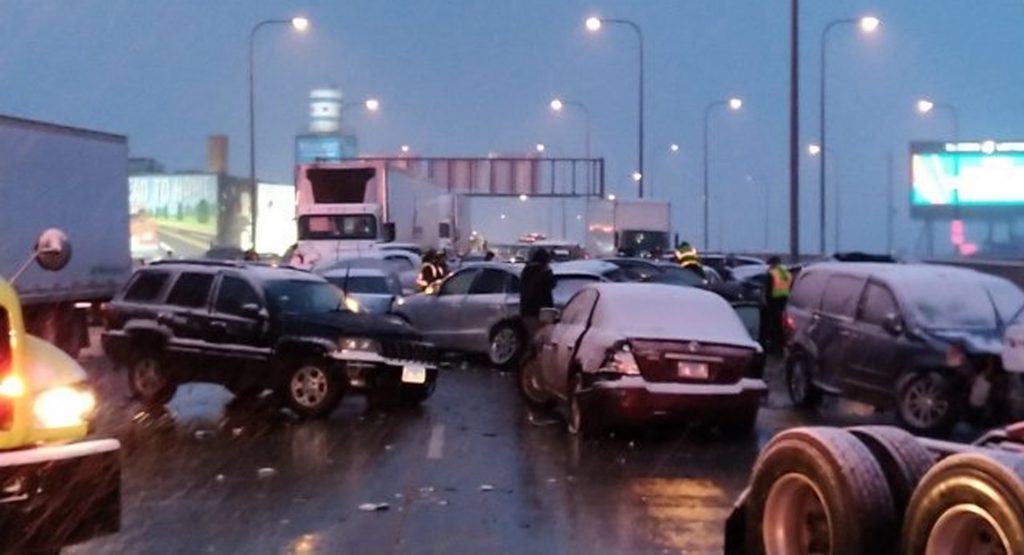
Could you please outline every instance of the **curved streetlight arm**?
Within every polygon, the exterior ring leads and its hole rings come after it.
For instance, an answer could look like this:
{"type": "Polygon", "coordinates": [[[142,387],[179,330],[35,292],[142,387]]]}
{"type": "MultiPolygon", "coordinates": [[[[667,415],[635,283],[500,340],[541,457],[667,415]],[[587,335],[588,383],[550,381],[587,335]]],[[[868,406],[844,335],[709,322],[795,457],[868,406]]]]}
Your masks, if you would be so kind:
{"type": "Polygon", "coordinates": [[[728,106],[728,101],[716,101],[707,105],[704,110],[703,127],[703,197],[702,201],[703,211],[703,247],[706,251],[710,248],[709,225],[709,158],[708,154],[709,130],[709,122],[712,111],[717,108],[728,106]]]}
{"type": "Polygon", "coordinates": [[[585,122],[585,158],[591,158],[591,113],[588,107],[580,101],[565,99],[559,99],[564,106],[572,106],[579,109],[584,114],[585,122]]]}
{"type": "Polygon", "coordinates": [[[638,109],[639,113],[638,130],[638,165],[637,170],[640,174],[640,178],[638,181],[638,189],[639,197],[643,199],[644,193],[644,179],[645,175],[644,166],[644,41],[642,31],[638,24],[630,20],[614,18],[600,18],[601,23],[623,24],[630,27],[636,34],[639,46],[639,104],[638,109]]]}
{"type": "Polygon", "coordinates": [[[255,167],[255,91],[254,55],[255,38],[258,31],[266,26],[278,24],[291,24],[291,19],[269,19],[257,23],[250,31],[248,43],[249,112],[249,168],[250,188],[251,240],[253,250],[256,249],[257,212],[258,208],[257,203],[258,188],[255,167]]]}
{"type": "Polygon", "coordinates": [[[826,62],[827,44],[829,33],[835,28],[841,25],[858,25],[859,19],[847,18],[830,21],[822,31],[820,45],[820,77],[819,100],[819,141],[821,148],[819,164],[819,249],[821,254],[825,254],[826,250],[825,234],[826,188],[826,155],[828,151],[826,147],[826,83],[827,67],[826,62]]]}
{"type": "Polygon", "coordinates": [[[943,109],[949,112],[952,120],[953,128],[953,140],[958,142],[960,138],[959,129],[959,117],[956,109],[952,104],[938,103],[934,103],[933,109],[943,109]]]}

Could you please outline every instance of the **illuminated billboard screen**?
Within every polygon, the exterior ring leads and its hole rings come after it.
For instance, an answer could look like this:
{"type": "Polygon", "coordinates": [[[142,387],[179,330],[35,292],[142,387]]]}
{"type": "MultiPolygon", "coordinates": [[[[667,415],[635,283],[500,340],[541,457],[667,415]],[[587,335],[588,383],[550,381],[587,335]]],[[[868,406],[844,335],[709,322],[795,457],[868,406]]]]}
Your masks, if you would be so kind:
{"type": "Polygon", "coordinates": [[[952,215],[981,214],[997,211],[1020,210],[1024,205],[1024,142],[1006,142],[986,141],[980,142],[936,143],[911,143],[911,208],[916,215],[952,215]]]}

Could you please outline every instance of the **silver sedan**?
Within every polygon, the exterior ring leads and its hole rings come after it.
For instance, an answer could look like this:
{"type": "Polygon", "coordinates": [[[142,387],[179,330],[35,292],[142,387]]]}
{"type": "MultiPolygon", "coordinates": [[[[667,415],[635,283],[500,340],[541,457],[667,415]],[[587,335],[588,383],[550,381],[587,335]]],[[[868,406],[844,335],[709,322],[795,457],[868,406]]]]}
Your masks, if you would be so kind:
{"type": "Polygon", "coordinates": [[[510,367],[517,363],[526,343],[525,334],[519,318],[519,275],[522,267],[496,263],[482,263],[465,267],[453,273],[439,285],[426,292],[397,301],[393,312],[414,326],[426,338],[442,348],[471,353],[486,354],[492,364],[501,367],[510,367]]]}

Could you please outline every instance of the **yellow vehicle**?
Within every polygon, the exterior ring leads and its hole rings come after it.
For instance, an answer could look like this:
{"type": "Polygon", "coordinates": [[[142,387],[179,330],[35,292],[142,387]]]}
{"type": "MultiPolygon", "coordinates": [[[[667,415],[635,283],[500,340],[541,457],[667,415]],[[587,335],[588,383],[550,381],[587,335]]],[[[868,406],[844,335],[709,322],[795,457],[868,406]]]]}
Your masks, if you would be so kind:
{"type": "MultiPolygon", "coordinates": [[[[86,374],[76,361],[53,345],[26,333],[18,296],[11,284],[0,277],[0,553],[58,552],[63,546],[117,531],[120,523],[120,444],[112,439],[85,441],[89,428],[89,420],[95,409],[95,395],[85,384],[86,374]]],[[[46,230],[37,242],[34,259],[46,270],[60,270],[70,256],[70,247],[64,234],[58,230],[46,230]]]]}

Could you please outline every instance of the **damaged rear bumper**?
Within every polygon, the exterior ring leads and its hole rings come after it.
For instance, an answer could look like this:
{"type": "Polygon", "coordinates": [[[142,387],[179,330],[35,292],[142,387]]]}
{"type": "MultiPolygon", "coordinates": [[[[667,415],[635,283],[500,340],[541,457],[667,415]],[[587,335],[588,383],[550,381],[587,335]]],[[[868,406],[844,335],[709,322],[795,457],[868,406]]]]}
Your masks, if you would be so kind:
{"type": "Polygon", "coordinates": [[[657,419],[714,421],[722,419],[720,415],[758,406],[768,390],[763,379],[743,378],[732,384],[671,383],[649,382],[638,376],[624,376],[618,379],[595,381],[581,393],[581,402],[596,415],[603,415],[621,422],[640,422],[657,419]]]}

